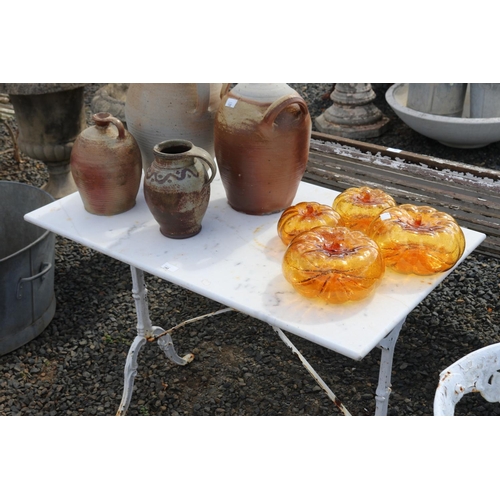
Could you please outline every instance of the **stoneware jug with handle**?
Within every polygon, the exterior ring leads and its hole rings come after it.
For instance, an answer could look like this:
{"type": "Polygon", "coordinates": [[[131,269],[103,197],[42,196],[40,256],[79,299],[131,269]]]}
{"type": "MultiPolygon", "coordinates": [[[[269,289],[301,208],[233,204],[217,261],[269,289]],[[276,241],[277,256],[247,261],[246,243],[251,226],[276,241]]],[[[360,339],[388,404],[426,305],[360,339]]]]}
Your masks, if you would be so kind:
{"type": "Polygon", "coordinates": [[[101,112],[92,116],[95,125],[89,127],[82,131],[76,139],[71,152],[70,161],[70,169],[86,210],[92,214],[109,216],[116,215],[129,210],[135,206],[137,194],[140,186],[142,173],[142,163],[140,149],[135,139],[125,128],[120,120],[109,113],[101,112]]]}
{"type": "Polygon", "coordinates": [[[144,177],[144,196],[149,209],[160,227],[161,232],[165,237],[180,239],[194,236],[201,231],[201,224],[208,207],[210,196],[210,185],[216,175],[217,167],[212,157],[203,149],[194,145],[189,141],[178,139],[162,141],[153,148],[154,158],[144,177]]]}

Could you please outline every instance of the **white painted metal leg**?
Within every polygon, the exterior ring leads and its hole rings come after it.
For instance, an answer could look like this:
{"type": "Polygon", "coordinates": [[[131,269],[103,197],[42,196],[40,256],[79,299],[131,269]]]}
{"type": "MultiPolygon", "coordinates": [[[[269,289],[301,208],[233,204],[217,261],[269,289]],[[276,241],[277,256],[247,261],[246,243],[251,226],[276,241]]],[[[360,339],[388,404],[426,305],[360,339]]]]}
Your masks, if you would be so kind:
{"type": "Polygon", "coordinates": [[[340,410],[343,414],[347,416],[351,416],[350,412],[346,408],[317,373],[308,362],[304,356],[300,353],[293,344],[286,336],[281,329],[273,326],[274,331],[278,334],[282,341],[290,348],[291,348],[292,352],[298,356],[304,366],[309,372],[313,377],[321,388],[326,392],[329,397],[340,410]]]}
{"type": "Polygon", "coordinates": [[[135,378],[137,374],[139,352],[147,341],[147,336],[151,336],[152,330],[147,301],[147,290],[145,286],[143,271],[132,266],[131,265],[132,284],[133,282],[132,293],[135,303],[137,319],[137,335],[130,348],[127,357],[124,370],[124,388],[121,403],[116,415],[125,415],[131,400],[135,378]]]}
{"type": "Polygon", "coordinates": [[[137,360],[140,351],[146,342],[145,338],[138,335],[134,340],[130,348],[128,353],[124,371],[124,388],[120,405],[116,416],[121,416],[125,415],[131,400],[135,378],[137,374],[138,363],[137,360]]]}
{"type": "Polygon", "coordinates": [[[144,272],[130,265],[131,269],[133,287],[132,290],[132,295],[134,299],[137,317],[137,332],[138,336],[145,337],[150,336],[153,328],[150,319],[147,298],[147,290],[144,279],[144,272]]]}
{"type": "Polygon", "coordinates": [[[187,354],[181,357],[176,353],[171,336],[165,332],[162,328],[152,325],[149,314],[147,298],[147,290],[144,279],[144,272],[137,268],[131,265],[132,284],[133,282],[132,293],[135,303],[137,319],[137,335],[130,348],[127,357],[124,370],[124,388],[121,403],[116,414],[120,416],[126,415],[132,396],[135,378],[137,374],[138,364],[138,356],[143,346],[149,341],[157,341],[160,348],[170,360],[179,365],[184,365],[192,361],[194,358],[193,354],[187,354]]]}
{"type": "Polygon", "coordinates": [[[379,374],[379,379],[375,397],[376,405],[375,416],[387,416],[388,408],[388,403],[391,390],[391,375],[393,360],[395,346],[401,329],[406,319],[406,316],[401,322],[397,324],[395,328],[377,345],[381,350],[381,360],[379,374]]]}

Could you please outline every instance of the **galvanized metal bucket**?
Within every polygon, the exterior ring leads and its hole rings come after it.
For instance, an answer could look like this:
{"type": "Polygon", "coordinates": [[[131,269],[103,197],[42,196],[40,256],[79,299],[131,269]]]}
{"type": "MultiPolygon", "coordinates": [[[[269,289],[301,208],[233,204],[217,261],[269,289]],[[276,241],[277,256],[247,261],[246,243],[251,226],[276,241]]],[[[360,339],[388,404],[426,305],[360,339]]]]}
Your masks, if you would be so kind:
{"type": "Polygon", "coordinates": [[[21,183],[8,181],[0,181],[0,356],[8,353],[20,347],[38,336],[48,325],[54,316],[56,304],[54,291],[55,241],[55,234],[23,220],[24,215],[55,200],[50,194],[36,187],[21,183]]]}
{"type": "Polygon", "coordinates": [[[464,103],[467,87],[467,83],[408,83],[408,94],[407,107],[425,113],[447,116],[461,117],[463,113],[464,103]]]}
{"type": "Polygon", "coordinates": [[[500,117],[500,83],[470,83],[470,118],[493,118],[500,117]]]}

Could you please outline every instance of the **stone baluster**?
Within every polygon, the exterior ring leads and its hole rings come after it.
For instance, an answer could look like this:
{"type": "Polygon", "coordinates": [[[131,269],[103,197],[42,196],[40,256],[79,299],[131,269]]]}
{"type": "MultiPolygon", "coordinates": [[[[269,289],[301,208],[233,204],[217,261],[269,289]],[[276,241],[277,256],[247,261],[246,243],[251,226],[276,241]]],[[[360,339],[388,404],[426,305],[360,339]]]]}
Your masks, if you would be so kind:
{"type": "Polygon", "coordinates": [[[330,97],[334,103],[315,119],[315,124],[319,132],[354,139],[361,139],[379,136],[385,132],[389,124],[389,120],[373,103],[376,96],[370,83],[337,83],[330,97]]]}

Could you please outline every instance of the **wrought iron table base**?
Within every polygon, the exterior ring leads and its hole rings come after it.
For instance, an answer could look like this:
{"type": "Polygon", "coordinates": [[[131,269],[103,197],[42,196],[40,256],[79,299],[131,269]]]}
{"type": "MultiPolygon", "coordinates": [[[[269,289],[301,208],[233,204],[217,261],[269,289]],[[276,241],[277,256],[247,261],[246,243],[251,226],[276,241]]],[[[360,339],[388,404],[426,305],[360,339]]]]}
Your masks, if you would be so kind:
{"type": "Polygon", "coordinates": [[[137,374],[138,364],[138,356],[143,346],[149,341],[157,341],[160,348],[171,361],[177,364],[182,365],[188,364],[194,359],[194,355],[190,353],[180,357],[175,350],[170,334],[164,334],[165,330],[156,326],[152,326],[149,314],[147,299],[147,291],[144,280],[144,272],[130,265],[133,285],[132,293],[135,303],[137,318],[137,335],[132,344],[129,350],[124,370],[124,388],[121,403],[117,412],[118,416],[125,415],[131,400],[135,378],[137,374]]]}
{"type": "MultiPolygon", "coordinates": [[[[129,350],[124,370],[124,387],[121,402],[116,416],[125,416],[131,401],[135,379],[138,368],[138,357],[141,350],[146,343],[156,341],[168,359],[179,365],[185,365],[193,361],[194,355],[189,353],[181,357],[176,352],[171,335],[161,328],[152,325],[149,314],[147,298],[147,291],[144,279],[144,271],[130,265],[133,285],[132,292],[135,304],[137,319],[137,335],[129,350]]],[[[395,327],[377,346],[382,350],[378,384],[375,397],[376,403],[375,416],[386,416],[388,411],[388,403],[391,390],[391,374],[395,345],[406,316],[395,327]]],[[[283,332],[279,327],[271,326],[284,343],[297,355],[304,366],[341,412],[347,416],[351,415],[345,407],[283,332]]],[[[216,314],[234,310],[230,308],[219,310],[216,314]]]]}

